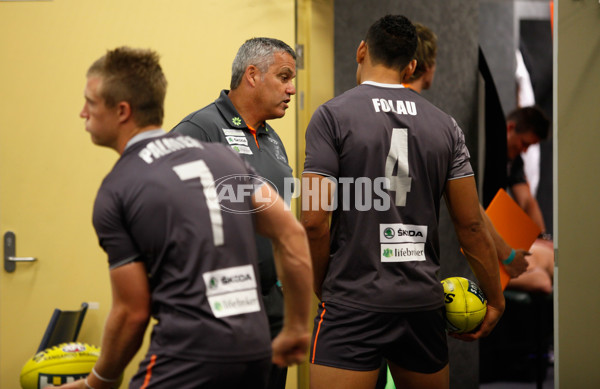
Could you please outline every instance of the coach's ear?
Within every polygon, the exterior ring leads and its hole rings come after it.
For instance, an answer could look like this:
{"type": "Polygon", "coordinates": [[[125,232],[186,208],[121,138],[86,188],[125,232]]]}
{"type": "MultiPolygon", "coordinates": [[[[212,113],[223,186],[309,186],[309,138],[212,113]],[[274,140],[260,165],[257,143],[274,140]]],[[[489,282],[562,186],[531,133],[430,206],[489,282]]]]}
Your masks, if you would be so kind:
{"type": "Polygon", "coordinates": [[[257,81],[261,76],[261,71],[254,65],[249,65],[246,69],[244,75],[245,80],[253,87],[257,85],[257,81]]]}

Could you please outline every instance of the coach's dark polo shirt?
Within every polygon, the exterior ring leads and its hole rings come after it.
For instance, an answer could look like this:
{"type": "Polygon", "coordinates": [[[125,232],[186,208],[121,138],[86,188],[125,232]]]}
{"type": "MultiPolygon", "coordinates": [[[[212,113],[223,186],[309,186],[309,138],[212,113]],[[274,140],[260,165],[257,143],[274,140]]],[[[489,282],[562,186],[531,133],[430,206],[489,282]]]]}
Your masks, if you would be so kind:
{"type": "MultiPolygon", "coordinates": [[[[282,141],[270,125],[266,123],[253,131],[244,121],[227,95],[229,91],[223,90],[217,100],[205,107],[192,113],[183,119],[172,131],[188,135],[205,142],[215,142],[227,144],[254,168],[259,175],[269,180],[283,198],[285,189],[284,180],[292,178],[292,170],[288,163],[288,158],[282,141]]],[[[277,279],[271,243],[267,238],[257,234],[256,239],[261,285],[265,307],[269,320],[272,336],[276,335],[282,327],[283,311],[283,300],[280,288],[277,284],[277,279]]]]}

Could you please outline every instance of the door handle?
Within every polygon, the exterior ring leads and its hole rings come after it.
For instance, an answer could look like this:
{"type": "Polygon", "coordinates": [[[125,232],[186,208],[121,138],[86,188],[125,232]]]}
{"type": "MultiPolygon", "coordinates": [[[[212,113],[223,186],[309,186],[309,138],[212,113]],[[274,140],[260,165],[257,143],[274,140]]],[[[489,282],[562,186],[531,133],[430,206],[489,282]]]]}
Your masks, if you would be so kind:
{"type": "Polygon", "coordinates": [[[4,267],[5,271],[11,273],[16,270],[16,262],[33,262],[38,260],[34,257],[16,257],[16,237],[13,231],[7,231],[4,235],[4,267]]]}

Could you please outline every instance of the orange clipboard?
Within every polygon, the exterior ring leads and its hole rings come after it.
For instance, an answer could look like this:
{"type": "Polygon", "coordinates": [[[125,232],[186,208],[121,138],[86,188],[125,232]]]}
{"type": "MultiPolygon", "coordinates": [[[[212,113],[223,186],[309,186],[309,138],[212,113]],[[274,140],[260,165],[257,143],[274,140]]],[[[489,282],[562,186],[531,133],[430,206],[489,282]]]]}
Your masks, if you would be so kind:
{"type": "MultiPolygon", "coordinates": [[[[518,249],[529,250],[532,245],[540,234],[541,230],[537,225],[508,194],[504,189],[500,189],[490,203],[486,211],[486,213],[501,237],[514,249],[518,249]]],[[[500,275],[502,287],[505,290],[510,278],[502,263],[500,263],[500,275]]]]}

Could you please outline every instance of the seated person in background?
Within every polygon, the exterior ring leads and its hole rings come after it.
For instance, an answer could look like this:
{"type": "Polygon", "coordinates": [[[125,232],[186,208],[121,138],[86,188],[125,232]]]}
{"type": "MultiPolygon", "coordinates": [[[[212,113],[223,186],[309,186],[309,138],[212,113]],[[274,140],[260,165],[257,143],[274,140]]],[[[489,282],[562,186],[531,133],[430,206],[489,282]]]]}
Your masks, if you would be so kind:
{"type": "Polygon", "coordinates": [[[512,197],[540,228],[542,233],[546,233],[545,223],[538,203],[531,193],[528,181],[525,175],[523,160],[521,157],[521,153],[526,151],[531,146],[547,138],[549,129],[549,121],[543,112],[537,106],[530,106],[515,109],[506,117],[507,127],[507,156],[508,164],[507,168],[508,180],[508,189],[512,197]]]}
{"type": "MultiPolygon", "coordinates": [[[[521,153],[527,150],[529,146],[536,144],[548,136],[550,122],[543,112],[536,106],[516,108],[507,117],[507,132],[508,190],[512,197],[540,228],[543,237],[547,237],[544,220],[538,203],[531,193],[524,171],[521,153]]],[[[552,293],[554,255],[552,242],[546,238],[536,240],[530,249],[531,254],[528,258],[529,264],[526,272],[510,281],[507,288],[533,292],[552,293]]]]}

